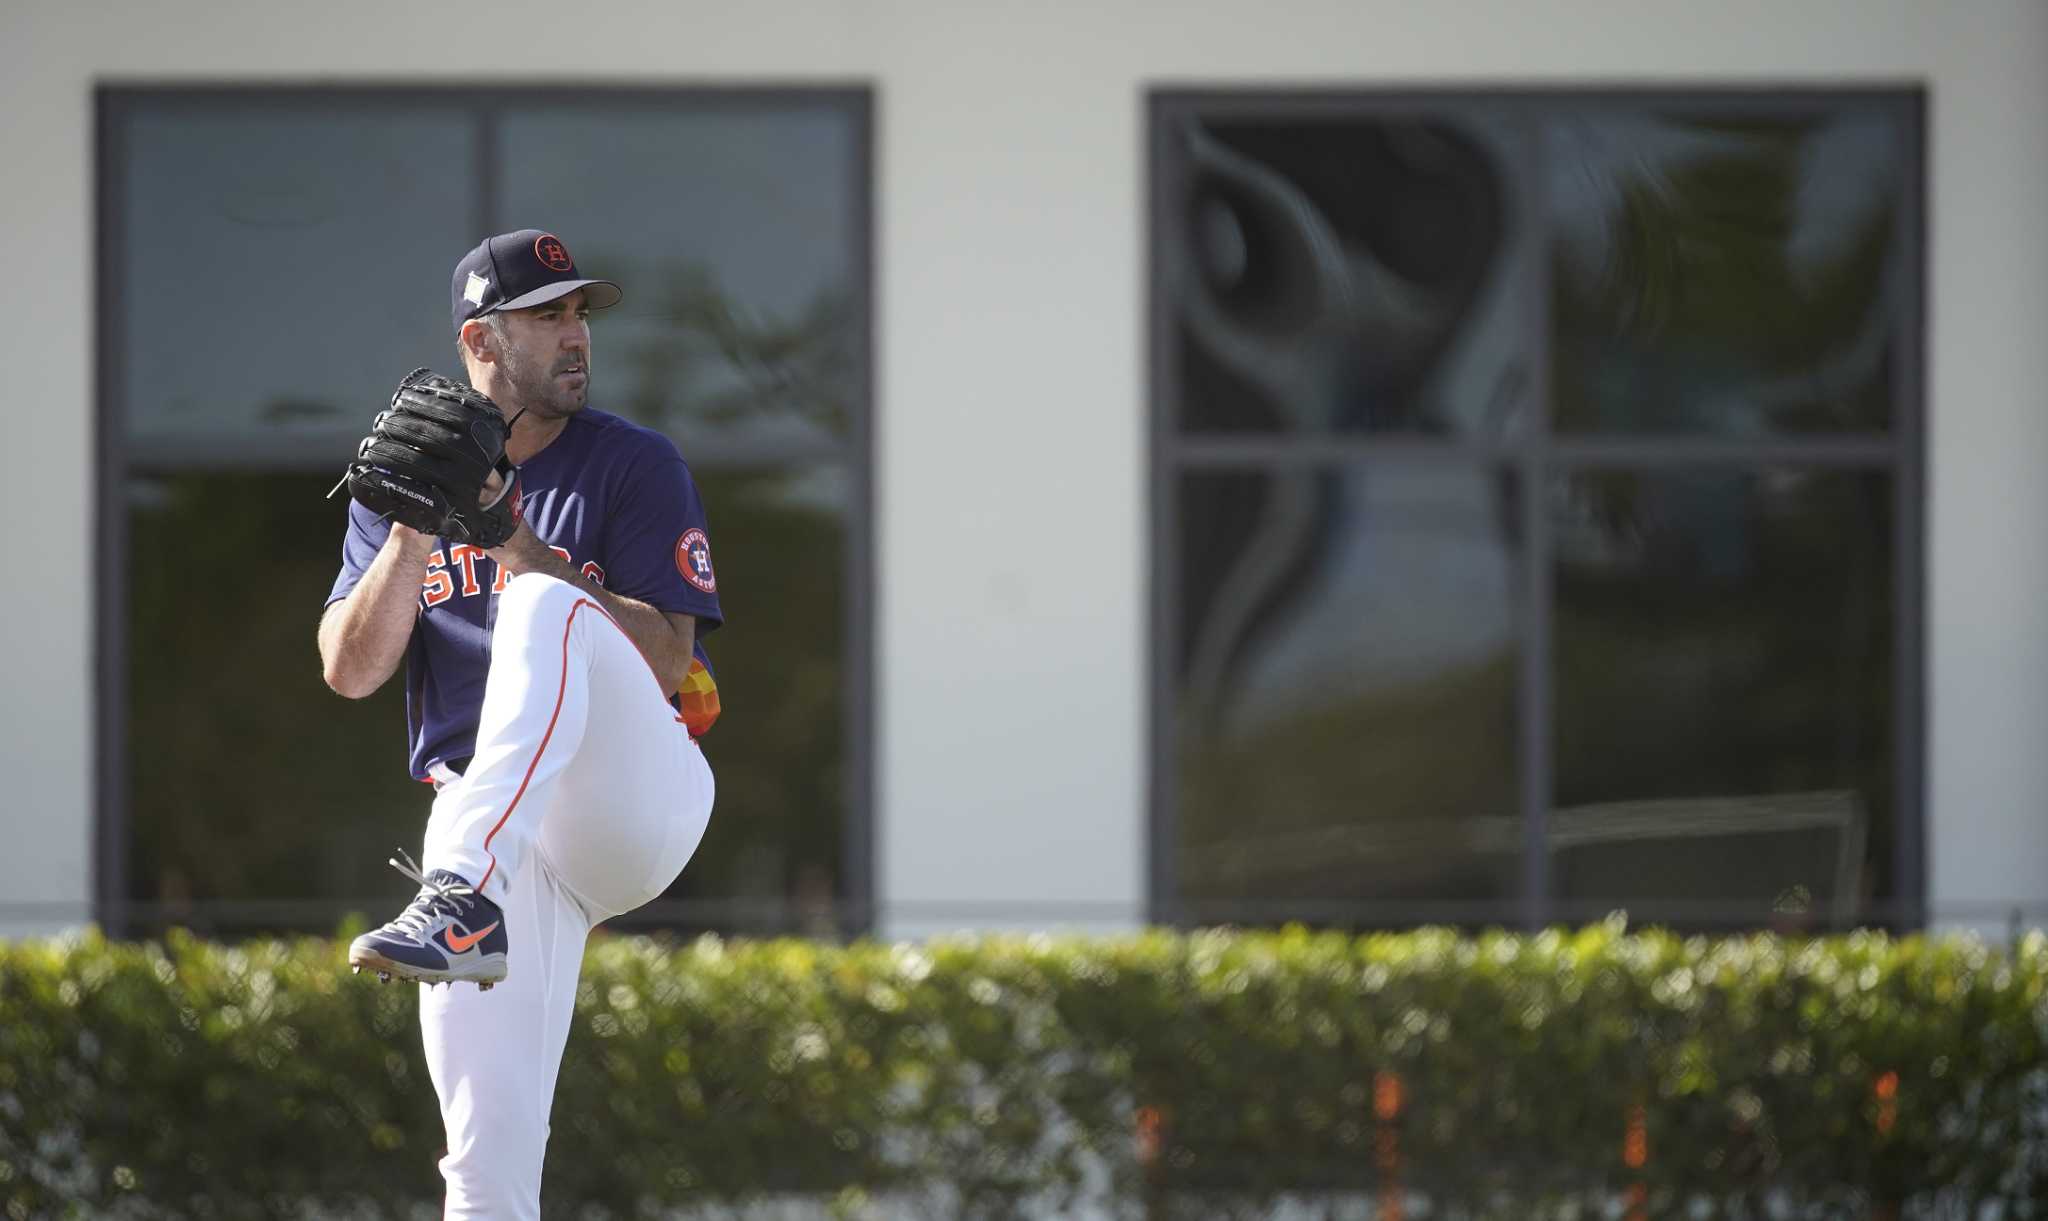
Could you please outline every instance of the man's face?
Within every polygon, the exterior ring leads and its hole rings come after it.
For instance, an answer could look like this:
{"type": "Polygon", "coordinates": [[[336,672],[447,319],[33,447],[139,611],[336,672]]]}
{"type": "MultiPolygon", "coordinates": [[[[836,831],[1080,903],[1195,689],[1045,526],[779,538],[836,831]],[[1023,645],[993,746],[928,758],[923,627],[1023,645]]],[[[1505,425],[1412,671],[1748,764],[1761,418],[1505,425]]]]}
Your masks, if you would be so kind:
{"type": "Polygon", "coordinates": [[[589,311],[584,290],[578,289],[560,298],[529,309],[503,312],[505,334],[499,357],[502,378],[513,388],[515,401],[510,410],[525,409],[542,418],[564,418],[580,410],[586,404],[590,361],[589,311]]]}

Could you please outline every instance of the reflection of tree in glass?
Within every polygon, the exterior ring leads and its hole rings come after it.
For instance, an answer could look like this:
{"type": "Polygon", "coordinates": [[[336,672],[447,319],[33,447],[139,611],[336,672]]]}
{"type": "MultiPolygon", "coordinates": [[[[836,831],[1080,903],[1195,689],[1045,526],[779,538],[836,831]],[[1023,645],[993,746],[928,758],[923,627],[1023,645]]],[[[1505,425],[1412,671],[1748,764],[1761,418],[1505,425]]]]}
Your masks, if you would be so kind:
{"type": "Polygon", "coordinates": [[[716,547],[721,602],[730,622],[707,639],[720,685],[725,714],[703,743],[718,783],[717,801],[705,841],[671,894],[674,898],[737,900],[752,906],[760,921],[740,920],[740,927],[818,930],[823,913],[806,909],[845,897],[841,828],[845,806],[844,535],[848,525],[835,471],[800,468],[793,471],[697,472],[716,547]]]}
{"type": "MultiPolygon", "coordinates": [[[[1356,507],[1330,531],[1361,531],[1372,542],[1346,559],[1338,548],[1315,555],[1297,589],[1249,625],[1244,645],[1205,683],[1183,652],[1175,716],[1180,898],[1197,903],[1282,901],[1490,903],[1512,896],[1515,860],[1476,847],[1494,820],[1510,819],[1518,810],[1514,702],[1517,656],[1512,642],[1483,628],[1449,631],[1450,638],[1484,637],[1486,646],[1450,648],[1436,628],[1406,639],[1425,620],[1487,623],[1494,612],[1473,606],[1453,553],[1491,572],[1512,567],[1512,553],[1483,507],[1493,482],[1485,477],[1433,476],[1433,484],[1459,489],[1436,502],[1391,490],[1374,497],[1367,489],[1389,483],[1378,471],[1337,476],[1356,507]],[[1322,677],[1255,711],[1244,699],[1260,656],[1287,652],[1319,658],[1322,677]],[[1318,617],[1307,608],[1336,600],[1358,555],[1384,576],[1385,605],[1407,625],[1376,620],[1357,627],[1361,609],[1318,617]]],[[[1184,476],[1181,493],[1180,637],[1185,642],[1213,630],[1215,601],[1196,594],[1219,581],[1212,523],[1245,513],[1294,472],[1205,472],[1184,476]]]]}
{"type": "MultiPolygon", "coordinates": [[[[192,473],[167,478],[133,501],[129,519],[127,785],[130,896],[145,901],[267,900],[294,903],[355,900],[389,894],[391,884],[382,860],[392,845],[418,843],[429,796],[405,771],[403,680],[397,678],[368,701],[343,701],[323,685],[313,644],[314,626],[338,565],[344,509],[320,496],[325,481],[318,474],[192,473]]],[[[301,927],[328,930],[340,911],[306,913],[301,927]]]]}
{"type": "MultiPolygon", "coordinates": [[[[1430,902],[1470,903],[1476,913],[1511,899],[1516,878],[1514,856],[1481,851],[1475,820],[1510,820],[1517,810],[1513,712],[1514,658],[1505,654],[1446,669],[1393,689],[1360,690],[1343,701],[1320,701],[1231,737],[1187,734],[1177,753],[1182,900],[1193,903],[1328,901],[1365,903],[1430,902]]],[[[1182,706],[1177,713],[1182,726],[1200,725],[1211,710],[1182,706]]]]}
{"type": "MultiPolygon", "coordinates": [[[[670,897],[740,902],[758,919],[740,918],[742,928],[829,930],[826,906],[843,898],[844,738],[844,604],[847,468],[833,463],[719,471],[693,462],[714,538],[722,604],[731,624],[708,638],[726,713],[704,743],[719,784],[718,801],[706,840],[670,897]]],[[[716,426],[749,427],[783,421],[826,438],[844,438],[858,400],[858,317],[844,291],[824,291],[794,318],[775,318],[736,301],[701,267],[684,263],[664,269],[655,292],[656,334],[623,345],[623,398],[604,406],[674,435],[686,455],[716,426]]]]}
{"type": "MultiPolygon", "coordinates": [[[[1590,472],[1571,479],[1573,499],[1607,503],[1612,516],[1583,530],[1629,530],[1628,545],[1559,556],[1554,624],[1556,668],[1556,796],[1561,806],[1655,798],[1709,798],[1840,790],[1854,793],[1872,820],[1868,851],[1876,894],[1886,893],[1892,817],[1892,557],[1889,477],[1879,474],[1774,470],[1766,472],[1590,472]]],[[[1739,893],[1742,878],[1729,876],[1727,894],[1739,893]]]]}
{"type": "MultiPolygon", "coordinates": [[[[1557,800],[1562,803],[1843,789],[1856,793],[1872,816],[1868,892],[1887,893],[1892,814],[1890,481],[1886,478],[1744,470],[1689,473],[1587,472],[1555,485],[1551,506],[1557,525],[1557,800]]],[[[1679,430],[1716,435],[1885,430],[1892,422],[1891,380],[1902,277],[1896,239],[1899,175],[1889,167],[1865,180],[1817,180],[1816,144],[1831,137],[1819,121],[1667,125],[1637,139],[1591,247],[1560,243],[1555,288],[1554,406],[1561,430],[1679,430]]]]}
{"type": "Polygon", "coordinates": [[[1629,144],[1626,172],[1580,167],[1610,186],[1611,204],[1588,249],[1560,243],[1555,281],[1553,391],[1557,423],[1562,429],[1684,429],[1718,434],[1883,428],[1889,423],[1888,368],[1898,187],[1894,178],[1878,179],[1857,199],[1858,184],[1816,181],[1814,146],[1828,134],[1821,122],[1785,121],[1739,124],[1665,124],[1652,135],[1614,135],[1629,144]],[[1823,212],[1813,201],[1822,190],[1858,203],[1850,216],[1823,212]],[[1848,228],[1817,243],[1801,230],[1838,221],[1848,228]]]}
{"type": "Polygon", "coordinates": [[[848,429],[858,384],[856,315],[849,295],[838,287],[822,291],[794,318],[776,318],[734,300],[706,269],[692,263],[668,266],[658,277],[654,313],[663,325],[655,336],[631,345],[624,357],[632,376],[624,410],[650,425],[688,418],[720,424],[777,419],[795,422],[830,436],[843,436],[848,429]]]}

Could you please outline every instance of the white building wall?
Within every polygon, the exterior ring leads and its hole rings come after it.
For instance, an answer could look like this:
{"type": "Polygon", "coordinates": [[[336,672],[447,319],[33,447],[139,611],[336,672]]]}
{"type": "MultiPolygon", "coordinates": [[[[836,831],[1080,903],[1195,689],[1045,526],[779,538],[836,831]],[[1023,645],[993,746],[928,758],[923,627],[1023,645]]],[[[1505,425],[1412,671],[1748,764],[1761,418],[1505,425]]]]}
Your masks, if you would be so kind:
{"type": "Polygon", "coordinates": [[[9,474],[0,484],[0,516],[16,541],[0,589],[0,902],[49,901],[46,924],[79,919],[90,891],[93,301],[92,86],[101,81],[557,82],[870,81],[877,85],[878,891],[885,933],[914,933],[959,923],[944,907],[1039,909],[1052,902],[1111,927],[1140,918],[1145,897],[1143,91],[1156,83],[1925,82],[1930,90],[1930,899],[1940,907],[2048,899],[2048,632],[2048,482],[2036,468],[2048,451],[2048,157],[2048,5],[2038,0],[1556,0],[1042,3],[644,0],[596,5],[292,5],[242,0],[183,5],[19,1],[0,12],[0,254],[11,290],[0,333],[9,474]]]}

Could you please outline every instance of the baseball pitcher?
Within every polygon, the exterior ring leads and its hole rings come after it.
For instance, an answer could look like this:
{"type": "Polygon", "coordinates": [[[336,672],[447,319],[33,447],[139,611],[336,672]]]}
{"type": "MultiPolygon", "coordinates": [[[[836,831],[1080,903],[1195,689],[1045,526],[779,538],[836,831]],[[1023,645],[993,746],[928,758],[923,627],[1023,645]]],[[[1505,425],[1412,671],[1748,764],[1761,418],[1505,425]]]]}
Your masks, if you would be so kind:
{"type": "Polygon", "coordinates": [[[392,861],[420,890],[396,919],[351,944],[350,966],[389,979],[478,986],[425,989],[419,1006],[426,1056],[446,1127],[446,1218],[536,1221],[549,1113],[588,931],[651,900],[672,884],[702,839],[714,798],[713,778],[697,743],[720,709],[702,638],[723,622],[703,506],[686,463],[667,437],[586,405],[591,375],[590,314],[621,299],[615,283],[581,276],[564,243],[550,233],[528,229],[487,238],[455,266],[451,311],[468,386],[420,369],[404,378],[344,477],[352,500],[341,565],[317,634],[327,683],[352,699],[373,693],[405,662],[411,774],[436,790],[419,860],[392,861]]]}

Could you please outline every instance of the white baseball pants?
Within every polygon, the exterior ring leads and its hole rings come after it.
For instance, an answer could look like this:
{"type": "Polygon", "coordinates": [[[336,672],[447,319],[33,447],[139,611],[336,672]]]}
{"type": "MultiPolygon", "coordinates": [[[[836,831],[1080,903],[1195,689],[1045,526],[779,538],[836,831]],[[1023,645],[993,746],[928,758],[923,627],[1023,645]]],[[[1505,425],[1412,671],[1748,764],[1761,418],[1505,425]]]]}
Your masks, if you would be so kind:
{"type": "Polygon", "coordinates": [[[488,992],[466,985],[421,989],[420,1012],[426,1056],[447,1131],[445,1218],[536,1221],[553,1091],[569,1029],[585,943],[591,927],[656,898],[677,877],[703,837],[715,793],[711,772],[636,646],[589,593],[552,577],[522,573],[499,596],[476,752],[462,777],[449,773],[434,802],[421,861],[426,870],[447,869],[472,882],[503,908],[509,951],[507,979],[488,992]]]}

